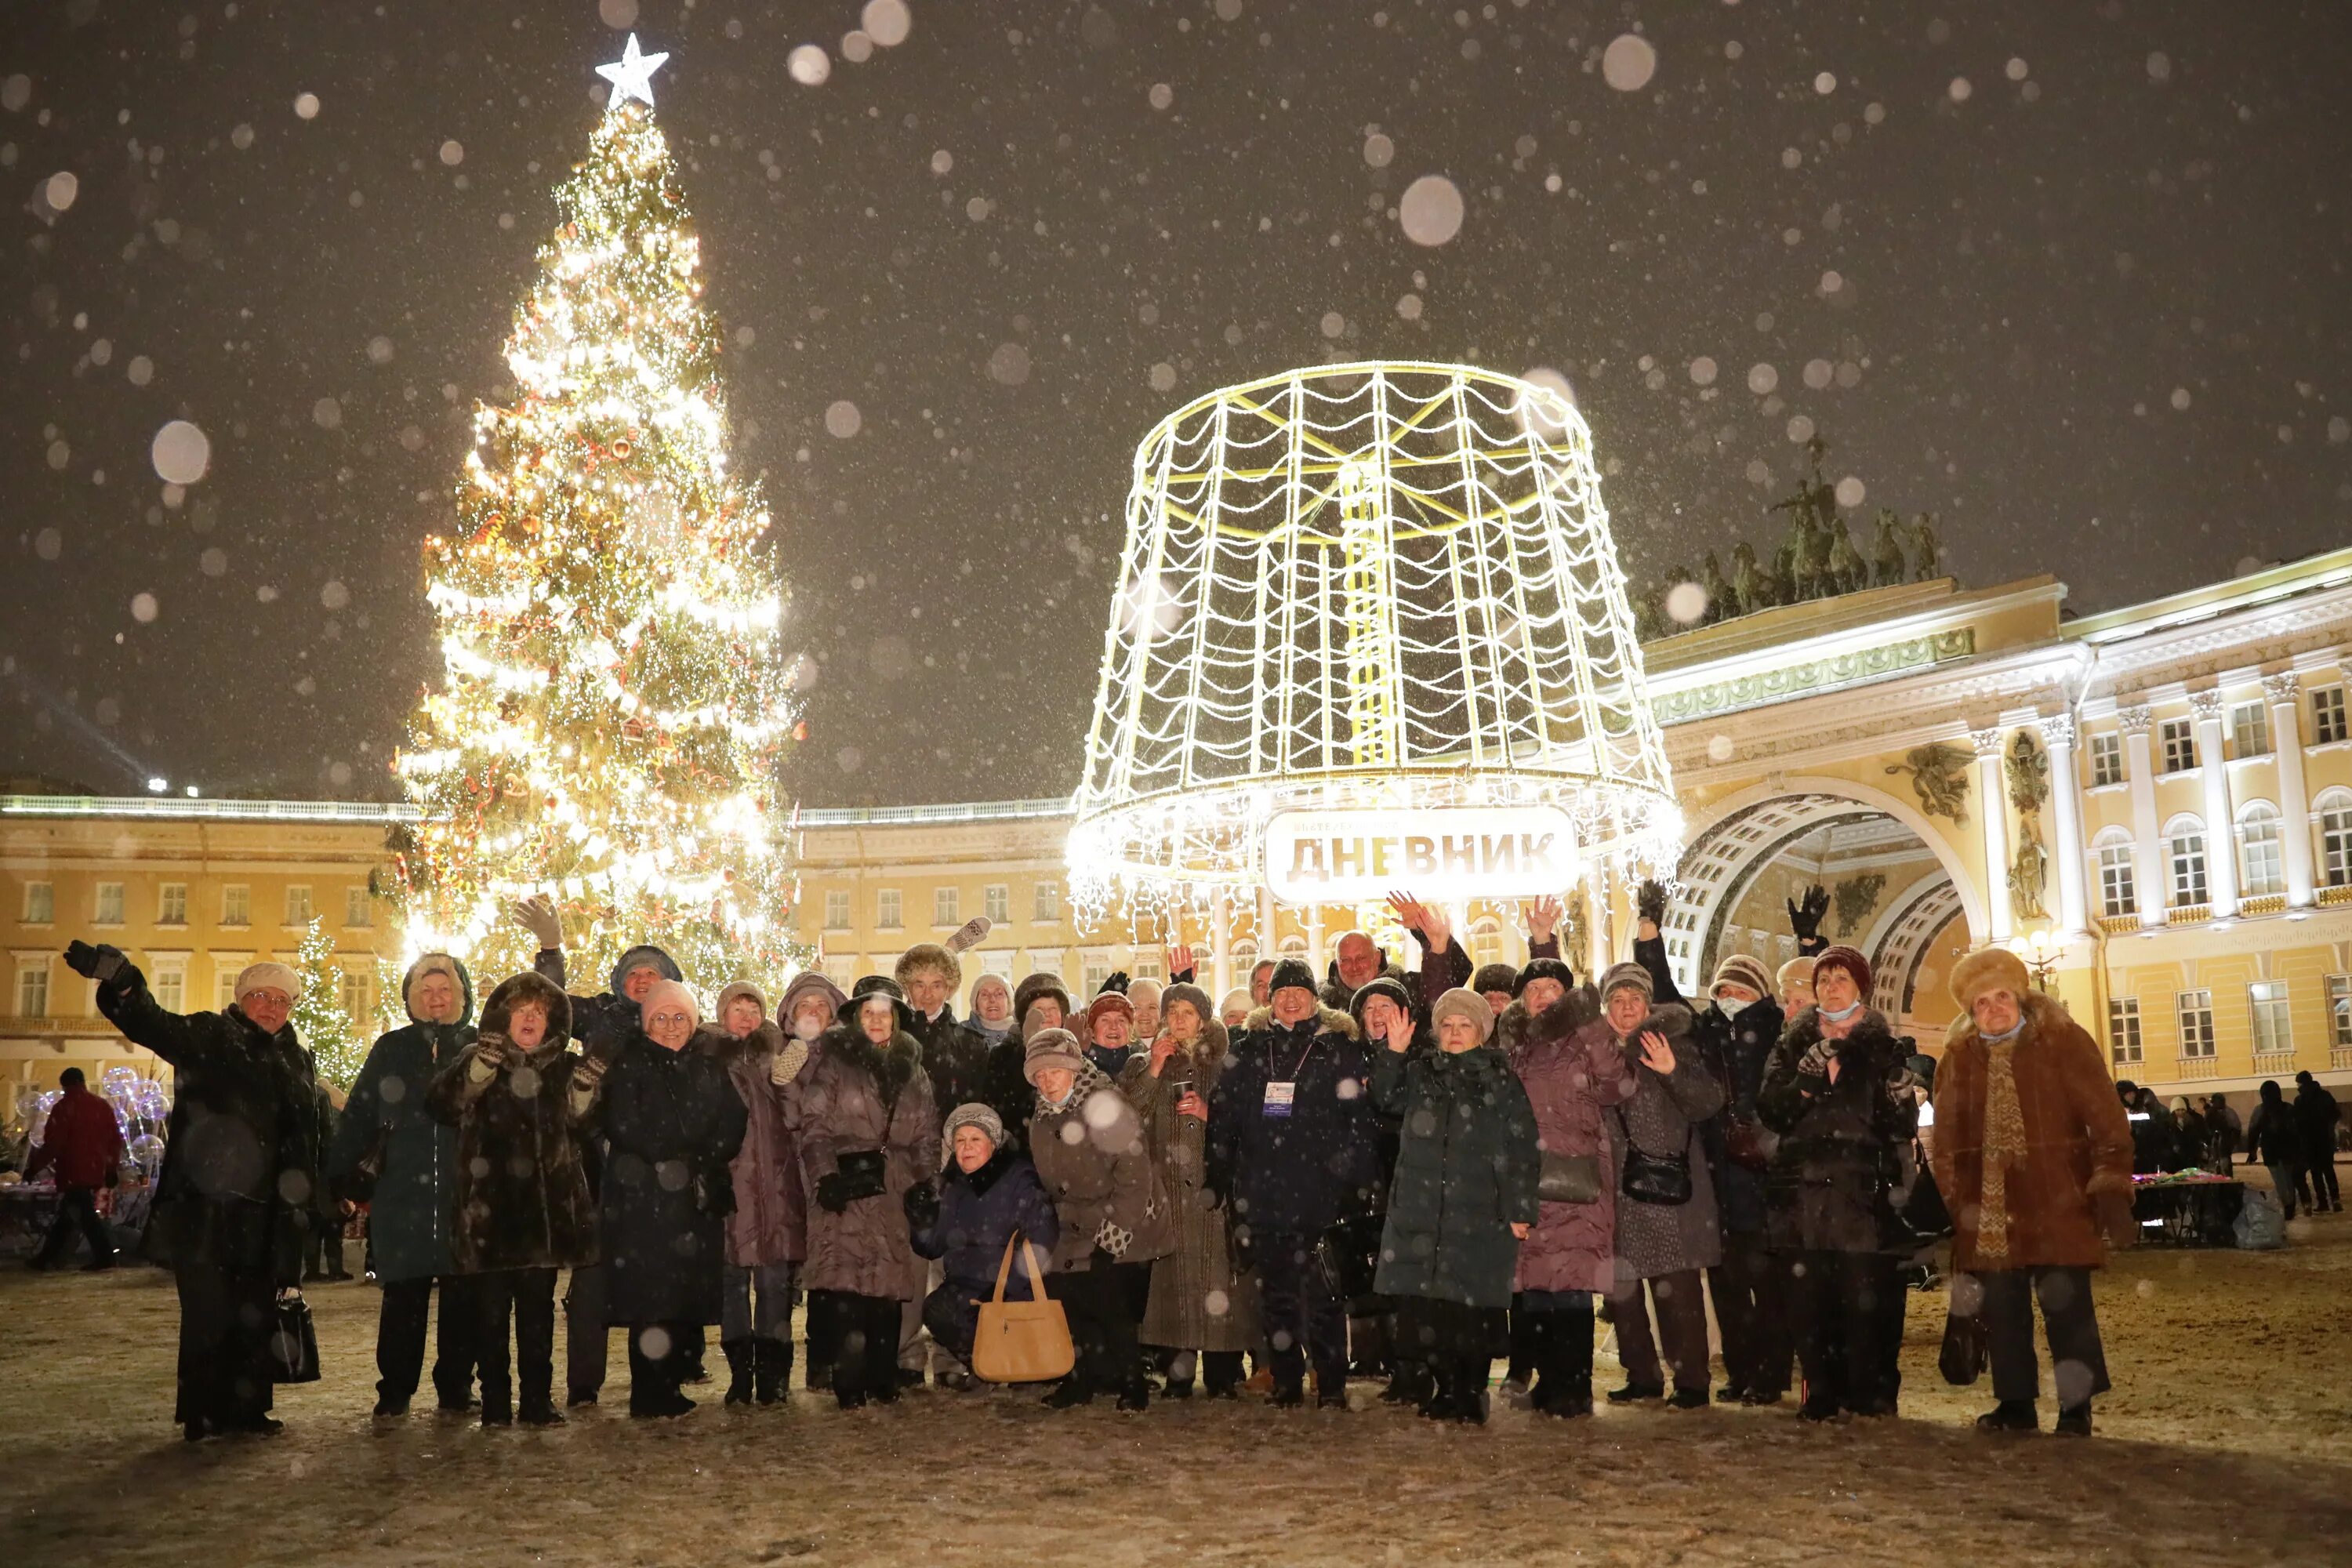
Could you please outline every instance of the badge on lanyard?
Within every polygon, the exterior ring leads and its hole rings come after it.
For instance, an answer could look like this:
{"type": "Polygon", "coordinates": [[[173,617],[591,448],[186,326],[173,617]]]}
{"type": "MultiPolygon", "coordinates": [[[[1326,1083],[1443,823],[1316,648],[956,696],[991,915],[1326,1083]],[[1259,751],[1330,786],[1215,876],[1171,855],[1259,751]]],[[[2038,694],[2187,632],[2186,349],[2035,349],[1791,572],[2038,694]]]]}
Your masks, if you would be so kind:
{"type": "Polygon", "coordinates": [[[1296,1081],[1269,1081],[1265,1087],[1262,1114],[1269,1118],[1287,1118],[1291,1115],[1296,1098],[1296,1081]]]}

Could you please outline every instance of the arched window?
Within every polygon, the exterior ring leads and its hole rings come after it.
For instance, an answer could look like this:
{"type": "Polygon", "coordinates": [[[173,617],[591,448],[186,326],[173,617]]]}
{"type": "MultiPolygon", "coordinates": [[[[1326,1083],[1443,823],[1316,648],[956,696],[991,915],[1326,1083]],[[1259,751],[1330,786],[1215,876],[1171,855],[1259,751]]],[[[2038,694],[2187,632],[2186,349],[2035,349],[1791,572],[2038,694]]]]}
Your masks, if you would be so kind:
{"type": "Polygon", "coordinates": [[[1472,922],[1466,937],[1465,945],[1473,963],[1478,965],[1504,962],[1506,958],[1503,932],[1499,922],[1493,916],[1482,916],[1472,922]]]}
{"type": "Polygon", "coordinates": [[[2315,806],[2320,826],[2322,872],[2326,885],[2335,887],[2352,885],[2352,791],[2337,787],[2322,793],[2315,806]]]}
{"type": "Polygon", "coordinates": [[[1283,937],[1278,943],[1277,950],[1282,958],[1304,960],[1307,956],[1308,945],[1306,937],[1295,932],[1283,937]]]}
{"type": "Polygon", "coordinates": [[[1231,950],[1231,962],[1240,984],[1246,984],[1248,975],[1257,963],[1260,952],[1255,940],[1245,938],[1233,943],[1231,950]]]}
{"type": "Polygon", "coordinates": [[[2109,918],[2130,916],[2137,912],[2134,844],[2126,829],[2112,826],[2096,836],[2094,846],[2102,916],[2109,918]]]}
{"type": "Polygon", "coordinates": [[[2284,891],[2283,839],[2278,811],[2267,802],[2248,802],[2238,814],[2244,894],[2250,897],[2274,895],[2284,891]]]}
{"type": "Polygon", "coordinates": [[[2168,866],[2170,906],[2177,909],[2200,907],[2209,903],[2205,834],[2202,824],[2195,816],[2183,815],[2167,825],[2164,835],[2168,866]]]}

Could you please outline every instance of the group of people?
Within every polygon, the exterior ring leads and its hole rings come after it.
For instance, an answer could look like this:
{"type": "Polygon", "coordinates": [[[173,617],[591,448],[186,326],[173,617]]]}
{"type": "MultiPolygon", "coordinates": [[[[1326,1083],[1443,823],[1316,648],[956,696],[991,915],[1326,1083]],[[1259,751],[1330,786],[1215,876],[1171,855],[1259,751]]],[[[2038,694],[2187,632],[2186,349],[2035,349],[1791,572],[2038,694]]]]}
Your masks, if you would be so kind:
{"type": "Polygon", "coordinates": [[[175,1067],[178,1090],[148,1246],[176,1271],[183,1310],[177,1419],[190,1437],[275,1430],[266,1335],[274,1303],[299,1282],[304,1237],[364,1202],[380,1285],[378,1416],[403,1415],[419,1388],[434,1292],[437,1403],[494,1425],[560,1423],[553,1349],[558,1275],[568,1275],[564,1403],[599,1399],[612,1326],[626,1328],[632,1415],[683,1415],[715,1323],[732,1403],[773,1404],[792,1380],[793,1309],[806,1297],[805,1382],[854,1409],[924,1381],[969,1388],[984,1300],[1028,1294],[1024,1243],[1072,1330],[1076,1365],[1044,1394],[1048,1405],[1243,1395],[1255,1368],[1276,1405],[1345,1408],[1350,1376],[1385,1378],[1384,1398],[1448,1421],[1484,1421],[1493,1360],[1507,1357],[1503,1394],[1549,1417],[1591,1413],[1596,1310],[1612,1322],[1625,1380],[1610,1402],[1778,1404],[1801,1367],[1804,1419],[1893,1415],[1905,1303],[1900,1265],[1920,1244],[1922,1194],[1939,1194],[1990,1352],[1997,1429],[2037,1426],[2032,1301],[2040,1299],[2058,1376],[2059,1431],[2084,1433],[2106,1376],[2088,1278],[2130,1222],[2131,1131],[2095,1044],[2003,949],[1969,955],[1951,976],[1963,1014],[1934,1077],[1932,1161],[1916,1137],[1924,1076],[1875,1008],[1867,959],[1818,937],[1818,908],[1791,909],[1805,955],[1778,969],[1730,954],[1696,1004],[1678,993],[1656,928],[1664,890],[1646,884],[1633,958],[1580,984],[1556,943],[1557,902],[1531,904],[1528,963],[1473,965],[1440,912],[1401,895],[1391,902],[1423,953],[1410,973],[1360,931],[1343,936],[1325,978],[1297,958],[1258,964],[1245,988],[1213,1002],[1177,948],[1168,983],[1118,976],[1080,1009],[1055,975],[981,976],[960,1020],[961,959],[926,943],[849,991],[803,972],[777,1002],[739,981],[704,1010],[661,948],[631,947],[595,995],[568,994],[561,921],[543,899],[518,908],[541,944],[533,967],[494,986],[475,1021],[471,977],[454,956],[428,953],[404,978],[409,1024],[376,1042],[330,1139],[310,1061],[287,1021],[299,983],[280,964],[252,965],[221,1013],[167,1014],[122,952],[77,942],[67,952],[118,1028],[175,1067]],[[1714,1388],[1706,1316],[1712,1295],[1728,1379],[1714,1388]]]}

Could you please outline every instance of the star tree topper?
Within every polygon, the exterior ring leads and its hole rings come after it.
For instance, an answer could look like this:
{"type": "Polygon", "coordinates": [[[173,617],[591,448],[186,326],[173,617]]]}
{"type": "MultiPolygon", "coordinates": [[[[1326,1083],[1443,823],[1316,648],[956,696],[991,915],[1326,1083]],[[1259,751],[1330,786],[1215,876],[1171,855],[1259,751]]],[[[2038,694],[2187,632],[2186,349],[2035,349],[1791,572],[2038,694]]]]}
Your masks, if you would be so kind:
{"type": "Polygon", "coordinates": [[[650,84],[652,74],[663,66],[670,57],[667,52],[646,55],[642,53],[636,37],[632,32],[627,40],[623,59],[596,67],[596,73],[613,84],[607,111],[617,110],[632,99],[642,100],[649,109],[655,105],[650,84]]]}

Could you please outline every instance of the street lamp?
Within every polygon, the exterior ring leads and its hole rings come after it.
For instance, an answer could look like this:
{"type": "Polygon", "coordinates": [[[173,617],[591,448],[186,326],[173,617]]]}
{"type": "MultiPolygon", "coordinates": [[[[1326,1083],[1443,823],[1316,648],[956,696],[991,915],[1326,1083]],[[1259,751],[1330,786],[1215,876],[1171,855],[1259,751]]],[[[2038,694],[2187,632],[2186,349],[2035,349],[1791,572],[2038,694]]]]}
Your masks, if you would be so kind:
{"type": "Polygon", "coordinates": [[[2051,977],[2063,951],[2064,942],[2054,938],[2046,928],[2037,928],[2021,943],[2021,955],[2031,972],[2036,989],[2044,994],[2049,993],[2051,977]]]}

